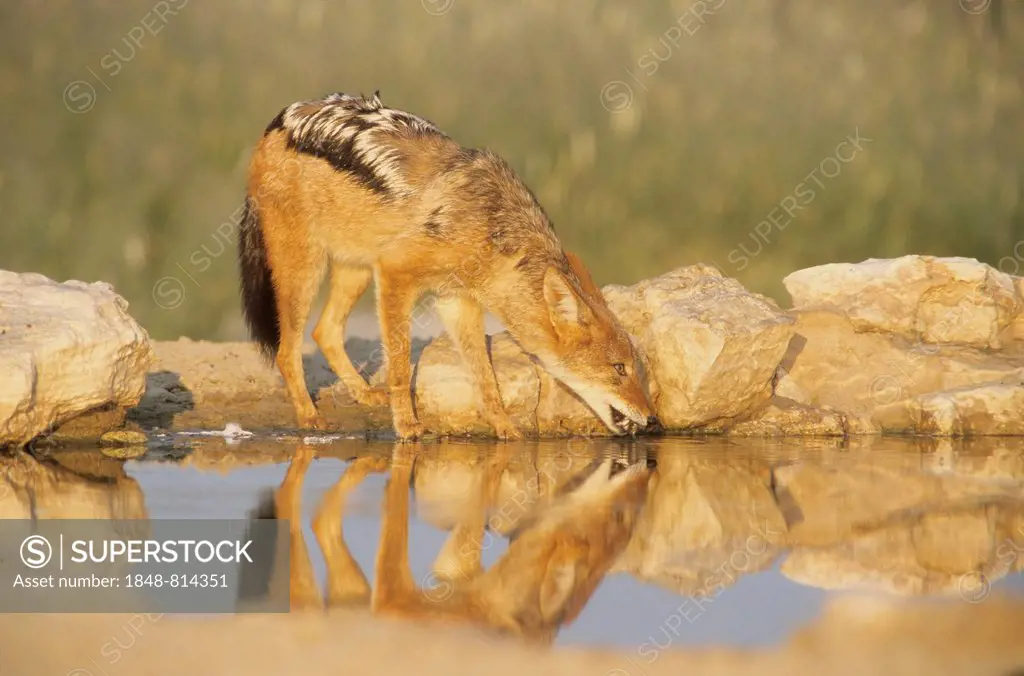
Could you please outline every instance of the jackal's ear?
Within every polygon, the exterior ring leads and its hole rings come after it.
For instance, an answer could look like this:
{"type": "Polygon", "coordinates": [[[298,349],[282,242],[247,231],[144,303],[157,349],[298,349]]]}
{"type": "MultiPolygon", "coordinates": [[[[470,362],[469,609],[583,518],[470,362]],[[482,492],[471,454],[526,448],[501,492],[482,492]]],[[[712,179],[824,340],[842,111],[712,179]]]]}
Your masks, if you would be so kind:
{"type": "Polygon", "coordinates": [[[549,267],[545,273],[544,280],[544,296],[548,309],[549,314],[555,326],[579,324],[584,320],[584,304],[563,276],[554,267],[549,267]]]}
{"type": "Polygon", "coordinates": [[[595,300],[604,303],[603,293],[594,281],[589,271],[584,264],[581,258],[573,252],[567,250],[565,254],[570,267],[580,281],[584,293],[589,295],[595,300]]]}
{"type": "Polygon", "coordinates": [[[549,566],[541,585],[539,596],[539,604],[542,617],[549,622],[555,620],[565,613],[566,606],[572,598],[577,582],[577,575],[575,563],[571,559],[559,560],[556,552],[555,558],[549,566]]]}

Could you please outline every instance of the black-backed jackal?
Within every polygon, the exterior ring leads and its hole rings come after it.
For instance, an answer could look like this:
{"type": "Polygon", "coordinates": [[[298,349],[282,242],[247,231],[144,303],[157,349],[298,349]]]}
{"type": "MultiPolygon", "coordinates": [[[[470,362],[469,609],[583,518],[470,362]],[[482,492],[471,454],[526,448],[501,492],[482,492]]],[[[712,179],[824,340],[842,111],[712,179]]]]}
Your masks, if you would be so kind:
{"type": "Polygon", "coordinates": [[[633,433],[655,423],[633,345],[577,257],[563,251],[543,207],[505,161],[490,151],[464,148],[423,118],[384,106],[378,95],[366,97],[335,93],[322,99],[289,104],[268,126],[254,152],[249,169],[246,206],[239,237],[243,307],[251,335],[280,369],[300,427],[318,427],[323,424],[305,386],[301,350],[305,323],[326,269],[330,267],[330,297],[312,335],[330,366],[355,400],[367,405],[390,403],[395,431],[403,441],[423,435],[411,396],[410,317],[419,296],[432,291],[443,324],[472,373],[484,417],[502,439],[521,437],[505,410],[488,354],[483,322],[485,309],[493,312],[523,349],[585,402],[614,433],[633,433]],[[343,344],[346,319],[373,278],[388,388],[372,388],[350,361],[343,344]]]}
{"type": "MultiPolygon", "coordinates": [[[[311,447],[300,444],[276,495],[267,496],[258,511],[262,518],[288,519],[290,530],[289,589],[292,609],[335,607],[370,605],[373,614],[462,623],[542,643],[551,643],[560,628],[575,620],[629,540],[646,500],[650,474],[645,462],[626,466],[609,459],[594,462],[524,520],[505,554],[486,572],[479,566],[488,504],[501,473],[501,463],[492,464],[478,510],[450,536],[461,541],[460,558],[453,576],[451,560],[443,564],[449,572],[433,575],[438,584],[428,589],[419,587],[412,577],[408,556],[409,495],[416,448],[397,443],[391,460],[372,588],[347,548],[342,531],[342,514],[347,497],[369,473],[386,471],[389,463],[383,458],[363,457],[353,460],[337,483],[326,493],[313,519],[313,531],[327,563],[327,593],[322,598],[314,574],[303,534],[301,496],[304,477],[315,453],[311,447]]],[[[269,586],[280,589],[281,580],[276,580],[269,586]]]]}

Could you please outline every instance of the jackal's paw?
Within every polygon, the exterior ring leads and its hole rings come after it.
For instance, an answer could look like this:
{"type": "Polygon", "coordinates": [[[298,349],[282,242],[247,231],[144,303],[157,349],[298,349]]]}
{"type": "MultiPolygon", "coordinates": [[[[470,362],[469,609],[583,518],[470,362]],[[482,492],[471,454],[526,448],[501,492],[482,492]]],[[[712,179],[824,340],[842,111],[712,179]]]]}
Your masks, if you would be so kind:
{"type": "Polygon", "coordinates": [[[404,442],[414,441],[423,437],[426,432],[424,425],[415,420],[409,421],[399,420],[395,420],[394,425],[398,440],[404,442]]]}
{"type": "Polygon", "coordinates": [[[315,412],[301,414],[297,415],[297,424],[300,429],[315,430],[323,430],[326,426],[326,422],[319,413],[314,411],[315,412]]]}
{"type": "Polygon", "coordinates": [[[387,470],[389,465],[389,461],[387,457],[381,456],[362,456],[352,461],[348,468],[348,472],[352,473],[357,479],[369,474],[383,472],[387,470]]]}
{"type": "Polygon", "coordinates": [[[387,406],[390,401],[389,393],[387,389],[383,387],[366,387],[368,388],[356,391],[353,397],[359,404],[369,407],[374,407],[387,406]]]}
{"type": "Polygon", "coordinates": [[[496,436],[500,439],[508,441],[522,439],[523,434],[506,416],[502,419],[492,420],[492,426],[494,429],[496,436]]]}

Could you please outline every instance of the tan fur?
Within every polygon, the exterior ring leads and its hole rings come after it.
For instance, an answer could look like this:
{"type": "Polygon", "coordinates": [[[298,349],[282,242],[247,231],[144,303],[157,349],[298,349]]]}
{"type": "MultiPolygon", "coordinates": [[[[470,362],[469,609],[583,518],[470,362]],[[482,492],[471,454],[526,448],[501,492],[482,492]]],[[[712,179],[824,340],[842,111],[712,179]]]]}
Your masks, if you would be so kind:
{"type": "Polygon", "coordinates": [[[581,290],[595,300],[606,305],[603,293],[594,281],[589,271],[585,266],[581,258],[575,253],[567,250],[565,254],[571,269],[576,275],[581,284],[581,290]]]}
{"type": "MultiPolygon", "coordinates": [[[[480,509],[480,518],[463,525],[461,562],[456,574],[441,577],[434,588],[420,589],[412,577],[408,557],[409,486],[417,447],[397,444],[391,460],[372,590],[344,543],[341,526],[345,497],[371,472],[384,471],[386,460],[366,457],[354,460],[323,500],[315,515],[313,529],[328,567],[327,607],[369,604],[375,614],[411,619],[464,623],[542,643],[551,643],[559,628],[574,621],[629,540],[647,495],[649,471],[638,466],[627,470],[626,475],[607,479],[611,460],[598,465],[579,486],[554,500],[531,517],[532,522],[493,567],[484,572],[479,565],[483,540],[484,511],[480,509]]],[[[290,518],[291,565],[289,572],[292,609],[324,608],[317,587],[301,527],[301,505],[299,501],[304,475],[315,453],[311,447],[300,444],[277,494],[278,518],[290,518]]],[[[501,471],[499,461],[484,484],[490,492],[501,471]]]]}
{"type": "MultiPolygon", "coordinates": [[[[326,268],[330,268],[330,297],[312,335],[330,365],[355,400],[368,405],[390,403],[395,429],[400,439],[416,438],[425,432],[414,411],[411,391],[410,316],[423,293],[437,293],[440,318],[472,373],[484,417],[502,439],[522,436],[507,415],[487,351],[482,327],[485,308],[496,315],[522,347],[579,394],[615,432],[642,430],[653,413],[636,371],[637,360],[627,334],[607,308],[578,257],[567,258],[541,208],[507,164],[489,152],[467,150],[437,131],[398,128],[374,132],[375,149],[399,160],[381,180],[389,186],[385,194],[372,189],[354,173],[334,168],[327,160],[289,146],[289,128],[270,128],[256,148],[249,168],[248,191],[257,208],[276,300],[280,340],[276,360],[301,427],[318,427],[322,424],[304,383],[300,344],[310,308],[326,268]],[[352,364],[343,347],[345,321],[373,278],[388,390],[373,390],[352,364]],[[611,424],[610,406],[615,406],[620,423],[611,424]],[[615,364],[625,364],[626,375],[616,374],[615,364]]],[[[336,99],[290,106],[288,121],[298,126],[336,99]]],[[[381,106],[376,97],[365,105],[381,106]]]]}

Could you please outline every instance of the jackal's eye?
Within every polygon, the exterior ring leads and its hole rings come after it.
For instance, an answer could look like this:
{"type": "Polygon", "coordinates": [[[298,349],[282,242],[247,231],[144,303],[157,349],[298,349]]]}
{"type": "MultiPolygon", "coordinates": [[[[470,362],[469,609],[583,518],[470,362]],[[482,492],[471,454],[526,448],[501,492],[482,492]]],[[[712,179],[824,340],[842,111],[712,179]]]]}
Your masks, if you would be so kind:
{"type": "Polygon", "coordinates": [[[621,363],[614,363],[613,367],[619,375],[623,376],[627,376],[625,364],[621,363]]]}

